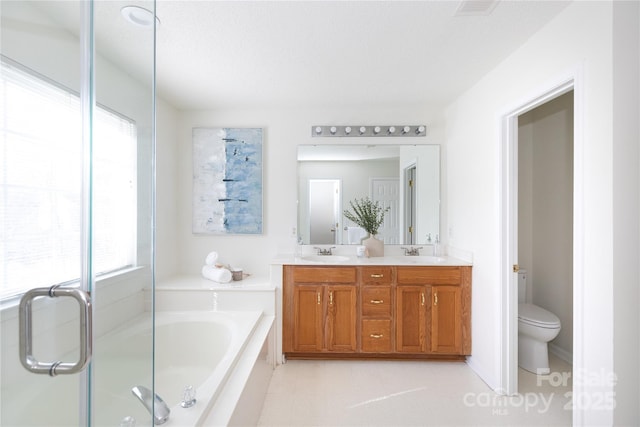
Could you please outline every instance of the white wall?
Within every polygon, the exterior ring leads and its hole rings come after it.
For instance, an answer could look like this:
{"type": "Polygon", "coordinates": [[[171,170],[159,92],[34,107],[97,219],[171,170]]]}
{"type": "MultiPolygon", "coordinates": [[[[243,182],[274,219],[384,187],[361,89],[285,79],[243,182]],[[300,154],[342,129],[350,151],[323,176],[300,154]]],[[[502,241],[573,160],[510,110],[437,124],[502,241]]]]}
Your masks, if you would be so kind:
{"type": "MultiPolygon", "coordinates": [[[[410,106],[403,108],[319,109],[305,108],[278,110],[272,109],[258,110],[188,111],[180,113],[178,134],[179,144],[179,188],[176,203],[180,207],[178,227],[180,259],[177,274],[198,274],[208,252],[215,250],[220,253],[221,261],[242,266],[246,272],[268,277],[270,261],[279,253],[292,253],[295,239],[291,232],[297,225],[297,145],[319,143],[311,139],[310,126],[320,123],[337,124],[418,123],[426,123],[428,127],[428,137],[415,138],[416,143],[443,144],[440,115],[410,106]],[[192,155],[192,144],[191,135],[193,127],[264,127],[263,163],[264,167],[264,227],[262,235],[195,235],[191,233],[192,155]]],[[[410,143],[414,138],[403,139],[403,143],[410,143]]]]}
{"type": "Polygon", "coordinates": [[[157,280],[162,280],[175,275],[179,271],[178,224],[179,213],[182,209],[178,205],[176,201],[179,189],[178,174],[179,145],[177,136],[178,130],[178,112],[171,106],[159,98],[157,104],[156,149],[156,248],[155,271],[157,280]]]}
{"type": "MultiPolygon", "coordinates": [[[[474,348],[469,363],[491,385],[496,387],[500,380],[500,286],[501,282],[500,259],[500,117],[568,74],[578,73],[577,104],[581,106],[576,137],[576,182],[581,204],[574,207],[582,225],[579,236],[581,259],[576,259],[576,286],[580,296],[575,333],[580,335],[581,347],[574,347],[574,359],[583,370],[579,374],[594,374],[601,382],[573,385],[578,392],[592,393],[588,396],[613,392],[613,384],[602,375],[614,371],[614,351],[621,370],[616,370],[618,377],[629,374],[637,379],[637,372],[629,370],[632,359],[637,363],[637,314],[628,325],[619,320],[615,325],[620,334],[619,344],[614,342],[614,290],[623,293],[630,284],[616,280],[613,273],[614,258],[630,247],[638,260],[637,247],[627,241],[619,247],[613,243],[613,211],[626,205],[622,199],[614,203],[614,105],[612,97],[614,86],[613,30],[613,10],[618,2],[577,2],[572,4],[448,108],[446,113],[448,160],[448,207],[451,244],[474,252],[472,319],[474,348]],[[622,347],[623,337],[627,339],[633,334],[633,351],[628,356],[622,347]]],[[[613,411],[591,406],[575,413],[576,424],[610,425],[613,421],[613,411]]],[[[634,146],[630,140],[615,140],[622,150],[631,149],[637,161],[637,127],[634,146]]],[[[637,14],[629,18],[616,32],[636,28],[633,34],[637,35],[637,14]]],[[[637,407],[617,408],[629,420],[634,416],[637,424],[637,407]]],[[[630,300],[620,302],[621,308],[637,307],[637,288],[630,300]]],[[[638,180],[636,175],[625,185],[634,195],[638,195],[638,180]]],[[[628,99],[620,99],[615,108],[638,107],[628,99]]],[[[637,386],[625,388],[637,404],[639,396],[637,386]]],[[[637,225],[637,198],[632,208],[636,220],[626,219],[625,224],[637,225]]],[[[638,48],[628,53],[637,65],[638,48]]]]}
{"type": "Polygon", "coordinates": [[[640,425],[640,371],[637,366],[640,359],[640,309],[639,269],[640,263],[639,196],[640,178],[639,174],[640,108],[639,104],[640,96],[640,2],[615,2],[613,10],[614,43],[613,56],[614,87],[613,92],[613,223],[613,279],[614,285],[613,306],[615,327],[614,332],[614,367],[617,374],[615,425],[640,425]]]}
{"type": "Polygon", "coordinates": [[[558,316],[562,325],[560,333],[550,344],[550,348],[571,363],[573,348],[573,160],[573,92],[569,92],[520,116],[518,122],[518,205],[518,263],[521,269],[527,270],[527,301],[549,310],[558,316]]]}

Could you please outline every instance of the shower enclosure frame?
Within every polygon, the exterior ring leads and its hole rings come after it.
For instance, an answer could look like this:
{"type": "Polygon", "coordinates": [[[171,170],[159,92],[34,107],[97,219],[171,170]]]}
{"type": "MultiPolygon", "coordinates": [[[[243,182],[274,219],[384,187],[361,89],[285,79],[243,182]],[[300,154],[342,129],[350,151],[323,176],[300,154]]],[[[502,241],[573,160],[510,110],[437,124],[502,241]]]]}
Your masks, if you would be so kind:
{"type": "MultiPolygon", "coordinates": [[[[44,372],[45,375],[36,375],[32,373],[18,372],[14,376],[29,375],[34,377],[34,384],[29,381],[17,385],[23,388],[38,390],[38,393],[28,393],[35,399],[41,398],[39,385],[44,384],[77,382],[76,390],[70,394],[72,399],[77,394],[77,424],[88,426],[104,423],[95,419],[95,415],[99,408],[95,408],[96,394],[105,393],[96,382],[96,370],[109,364],[100,360],[100,353],[96,354],[94,343],[98,335],[108,333],[106,325],[110,320],[101,321],[105,310],[101,307],[102,301],[113,297],[101,298],[107,291],[104,287],[98,286],[94,266],[94,240],[93,205],[94,153],[93,148],[94,114],[97,103],[96,88],[96,69],[98,68],[95,42],[95,12],[96,2],[80,0],[73,7],[80,6],[80,16],[77,37],[80,47],[80,52],[78,90],[80,105],[82,152],[81,205],[80,256],[80,279],[70,284],[65,283],[47,288],[48,292],[41,293],[29,291],[33,297],[44,301],[39,306],[46,305],[50,308],[41,311],[51,311],[57,317],[43,320],[57,325],[59,308],[55,307],[58,303],[54,297],[82,293],[87,299],[74,297],[87,313],[82,320],[88,327],[84,334],[87,347],[81,354],[86,353],[89,359],[86,364],[79,362],[81,373],[71,373],[75,379],[63,380],[65,365],[72,365],[65,359],[62,363],[55,361],[51,363],[52,367],[44,372]],[[97,333],[91,330],[92,319],[96,320],[93,325],[98,327],[97,333]],[[60,378],[50,378],[60,374],[60,378]]],[[[141,150],[149,158],[144,167],[135,173],[145,175],[137,185],[147,187],[141,192],[138,186],[138,197],[142,193],[142,202],[138,199],[138,210],[143,211],[136,220],[138,227],[149,227],[143,234],[143,244],[137,239],[137,248],[136,261],[139,265],[143,257],[144,268],[135,266],[131,270],[145,269],[145,274],[133,273],[133,280],[145,281],[144,287],[153,289],[155,282],[155,134],[156,119],[155,98],[155,47],[156,20],[154,20],[152,37],[151,78],[147,83],[142,85],[150,88],[149,105],[148,130],[143,131],[138,137],[136,149],[139,157],[141,150]],[[144,203],[144,208],[140,208],[140,203],[144,203]]],[[[6,397],[10,397],[16,393],[15,385],[6,386],[4,379],[11,376],[9,372],[18,360],[14,347],[6,345],[7,341],[3,338],[2,358],[3,362],[2,400],[7,402],[0,411],[0,424],[7,422],[18,425],[10,421],[9,412],[22,410],[18,404],[14,410],[6,397]],[[4,351],[15,351],[11,355],[4,351]]],[[[3,300],[1,309],[3,330],[14,323],[29,326],[28,340],[23,337],[27,335],[24,330],[20,330],[20,345],[28,344],[29,348],[26,354],[33,357],[33,353],[42,352],[42,349],[31,345],[31,340],[38,344],[37,337],[32,337],[30,328],[42,319],[31,320],[32,313],[30,302],[23,305],[29,305],[29,319],[17,321],[7,314],[18,311],[17,306],[14,302],[3,300]]],[[[148,386],[154,389],[153,366],[154,361],[152,332],[148,355],[150,378],[148,386]]],[[[54,32],[58,36],[69,30],[62,25],[58,28],[43,26],[35,30],[54,32]]],[[[153,291],[150,306],[141,316],[150,316],[153,321],[154,305],[153,291]]],[[[49,394],[49,400],[64,399],[65,392],[55,391],[49,394]]],[[[48,413],[47,425],[59,424],[54,414],[48,413]]],[[[20,23],[12,15],[8,15],[6,22],[17,27],[20,23]]],[[[28,408],[37,405],[42,408],[40,401],[32,404],[26,403],[24,411],[32,412],[28,408]]],[[[150,7],[155,17],[155,0],[149,0],[150,7]]],[[[138,421],[146,422],[146,418],[138,417],[138,421]]],[[[4,47],[10,44],[8,40],[2,50],[3,56],[5,52],[4,47]]],[[[151,414],[145,414],[151,424],[151,414]]],[[[63,36],[68,37],[74,31],[70,31],[63,36]]],[[[145,162],[137,158],[138,165],[145,162]]],[[[22,417],[17,412],[17,419],[28,417],[22,417]]],[[[47,354],[41,358],[48,361],[47,354]]],[[[99,375],[106,378],[108,373],[99,375]]],[[[38,357],[37,353],[31,362],[38,357]]],[[[137,385],[132,383],[130,387],[137,385]]]]}

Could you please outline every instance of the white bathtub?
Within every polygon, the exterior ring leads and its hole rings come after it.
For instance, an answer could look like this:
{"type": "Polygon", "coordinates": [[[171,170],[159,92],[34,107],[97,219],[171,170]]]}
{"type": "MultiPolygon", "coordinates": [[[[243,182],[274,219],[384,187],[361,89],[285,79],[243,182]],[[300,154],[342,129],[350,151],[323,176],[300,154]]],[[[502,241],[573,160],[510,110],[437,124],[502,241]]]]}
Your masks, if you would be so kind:
{"type": "MultiPolygon", "coordinates": [[[[217,404],[219,400],[228,400],[244,389],[255,362],[269,364],[267,341],[274,319],[259,312],[217,312],[183,311],[179,312],[157,312],[155,322],[155,391],[171,409],[171,414],[164,426],[199,426],[206,422],[206,426],[231,424],[236,406],[225,404],[221,411],[217,404]],[[184,388],[190,384],[196,391],[196,405],[184,409],[181,404],[184,388]],[[245,377],[245,383],[237,377],[245,377]]],[[[137,426],[149,425],[150,417],[131,392],[132,386],[141,385],[151,388],[152,375],[148,366],[149,342],[151,335],[150,318],[110,334],[99,341],[97,355],[104,362],[96,367],[96,424],[116,426],[127,416],[136,418],[137,426]],[[140,376],[140,370],[147,372],[146,380],[140,376]],[[108,386],[108,392],[102,388],[101,384],[108,386]]],[[[240,396],[230,399],[237,403],[240,396]]]]}
{"type": "MultiPolygon", "coordinates": [[[[169,427],[245,425],[255,424],[263,401],[259,396],[266,392],[273,368],[273,317],[254,311],[243,312],[183,311],[181,312],[156,312],[155,373],[155,390],[171,409],[169,420],[163,425],[169,427]],[[196,404],[190,408],[181,408],[183,390],[189,384],[196,389],[196,404]],[[261,390],[256,398],[255,387],[261,390]]],[[[151,360],[152,334],[150,313],[146,313],[143,317],[96,340],[92,364],[93,374],[94,425],[118,427],[126,416],[135,418],[137,427],[151,425],[151,416],[131,392],[132,386],[141,385],[151,389],[153,378],[151,360]]],[[[10,401],[18,418],[13,421],[3,415],[3,425],[62,426],[76,425],[79,419],[76,406],[65,406],[69,397],[78,395],[78,376],[60,376],[53,378],[43,375],[28,374],[23,386],[16,395],[3,394],[2,399],[10,401]]]]}

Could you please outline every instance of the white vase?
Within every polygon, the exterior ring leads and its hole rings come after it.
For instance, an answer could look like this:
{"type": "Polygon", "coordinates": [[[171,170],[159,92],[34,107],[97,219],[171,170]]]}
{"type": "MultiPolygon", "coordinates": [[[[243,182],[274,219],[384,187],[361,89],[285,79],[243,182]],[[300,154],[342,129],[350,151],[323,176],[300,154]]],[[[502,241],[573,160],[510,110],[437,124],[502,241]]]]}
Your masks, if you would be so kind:
{"type": "Polygon", "coordinates": [[[373,236],[371,236],[362,241],[363,245],[367,248],[368,253],[370,257],[384,257],[384,241],[380,240],[373,236]]]}

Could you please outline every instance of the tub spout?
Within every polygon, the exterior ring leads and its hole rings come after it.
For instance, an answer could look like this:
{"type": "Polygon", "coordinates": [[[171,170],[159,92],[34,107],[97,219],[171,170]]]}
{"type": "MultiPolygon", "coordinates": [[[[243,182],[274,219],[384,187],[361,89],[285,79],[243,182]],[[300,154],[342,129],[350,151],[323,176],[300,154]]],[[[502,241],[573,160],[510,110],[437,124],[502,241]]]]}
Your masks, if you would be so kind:
{"type": "Polygon", "coordinates": [[[154,424],[159,425],[164,423],[168,420],[170,413],[170,409],[162,399],[158,395],[151,392],[148,388],[139,385],[132,388],[132,392],[140,401],[154,418],[154,424]]]}

